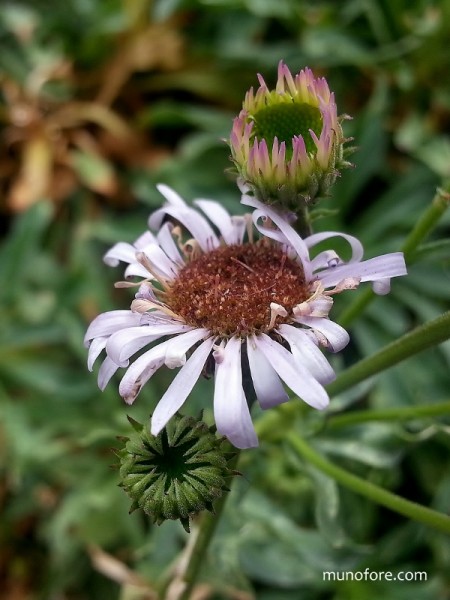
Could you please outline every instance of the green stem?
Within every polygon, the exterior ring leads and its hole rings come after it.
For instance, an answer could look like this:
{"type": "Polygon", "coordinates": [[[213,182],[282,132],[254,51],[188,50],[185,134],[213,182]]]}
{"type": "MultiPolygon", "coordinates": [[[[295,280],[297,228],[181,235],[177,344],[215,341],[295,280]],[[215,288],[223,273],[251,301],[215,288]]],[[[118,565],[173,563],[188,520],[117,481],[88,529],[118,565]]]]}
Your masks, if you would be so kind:
{"type": "MultiPolygon", "coordinates": [[[[205,559],[206,553],[223,511],[224,506],[229,494],[225,492],[214,504],[215,513],[208,512],[204,513],[198,525],[198,533],[191,550],[188,555],[186,565],[182,572],[176,579],[176,588],[180,590],[179,593],[169,595],[171,600],[189,600],[194,587],[201,567],[205,559]]],[[[236,467],[239,459],[239,453],[238,451],[233,461],[230,461],[230,467],[233,471],[236,467]]]]}
{"type": "Polygon", "coordinates": [[[450,535],[450,517],[429,508],[403,498],[351,473],[331,462],[320,454],[295,432],[289,432],[285,438],[293,451],[301,457],[306,459],[318,469],[335,480],[342,485],[355,492],[404,516],[450,535]]]}
{"type": "Polygon", "coordinates": [[[450,400],[445,402],[435,403],[430,405],[420,406],[396,407],[378,410],[368,410],[354,411],[342,414],[330,415],[326,422],[326,429],[335,429],[367,422],[380,421],[399,421],[422,418],[450,415],[450,400]]]}
{"type": "Polygon", "coordinates": [[[435,319],[420,326],[388,345],[369,357],[363,359],[340,374],[335,381],[326,388],[330,396],[340,393],[348,389],[373,375],[389,368],[411,356],[449,339],[450,335],[450,310],[435,319]]]}
{"type": "Polygon", "coordinates": [[[300,236],[304,239],[312,234],[312,230],[311,221],[308,208],[305,205],[297,210],[297,220],[293,224],[294,228],[300,236]]]}
{"type": "MultiPolygon", "coordinates": [[[[445,189],[438,188],[434,197],[431,203],[422,214],[414,227],[404,242],[401,249],[408,264],[411,264],[416,258],[415,251],[419,245],[434,228],[450,204],[449,186],[447,184],[445,189]]],[[[364,291],[357,295],[354,301],[348,305],[339,318],[339,322],[343,327],[347,327],[355,318],[361,314],[366,307],[376,297],[371,288],[366,288],[364,291]]]]}
{"type": "Polygon", "coordinates": [[[450,204],[450,192],[446,189],[438,188],[434,197],[431,203],[421,216],[401,247],[406,259],[409,259],[419,245],[434,228],[450,204]]]}

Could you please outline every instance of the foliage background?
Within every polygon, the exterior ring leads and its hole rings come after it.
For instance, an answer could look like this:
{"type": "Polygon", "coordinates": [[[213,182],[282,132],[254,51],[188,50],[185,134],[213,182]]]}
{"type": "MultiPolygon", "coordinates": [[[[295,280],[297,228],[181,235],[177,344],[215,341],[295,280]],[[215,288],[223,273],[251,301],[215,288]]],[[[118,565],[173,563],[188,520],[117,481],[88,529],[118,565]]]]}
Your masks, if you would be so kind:
{"type": "MultiPolygon", "coordinates": [[[[138,582],[168,578],[187,537],[177,522],[153,528],[141,514],[128,515],[129,501],[117,484],[110,447],[130,431],[125,414],[145,420],[172,376],[162,371],[133,407],[125,409],[113,384],[100,394],[94,375],[87,372],[82,338],[88,322],[101,311],[128,307],[128,293],[111,285],[120,275],[102,265],[102,253],[117,240],[131,241],[144,229],[148,213],[162,202],[153,184],[164,181],[188,199],[200,196],[221,200],[234,212],[242,210],[235,184],[223,171],[230,166],[225,139],[247,88],[256,84],[257,71],[273,84],[279,59],[283,58],[294,73],[306,65],[326,76],[337,97],[339,111],[353,115],[344,132],[356,139],[355,168],[344,173],[324,207],[340,210],[315,222],[315,230],[343,229],[364,241],[367,256],[397,250],[450,172],[450,106],[449,1],[366,0],[362,1],[248,0],[21,0],[0,5],[0,199],[2,243],[0,249],[0,507],[0,598],[11,599],[153,598],[138,582]]],[[[259,450],[245,452],[240,468],[244,476],[238,481],[205,566],[199,597],[275,600],[370,600],[378,598],[427,600],[449,598],[450,546],[448,538],[365,501],[293,456],[284,446],[263,441],[259,450]],[[375,571],[427,571],[427,582],[323,582],[322,570],[362,570],[367,567],[375,571]]],[[[314,437],[315,447],[349,470],[409,498],[448,513],[450,503],[449,418],[380,422],[321,430],[314,437]]],[[[351,324],[352,343],[335,363],[339,370],[448,308],[450,282],[447,214],[412,264],[408,277],[394,282],[392,294],[372,302],[365,314],[351,324]]],[[[334,399],[330,411],[423,405],[448,399],[450,347],[447,342],[334,399]]],[[[203,406],[210,416],[211,383],[201,382],[186,409],[194,414],[203,406]]],[[[299,404],[298,431],[311,431],[317,417],[299,404]]],[[[334,310],[336,319],[352,298],[341,296],[334,310]]]]}

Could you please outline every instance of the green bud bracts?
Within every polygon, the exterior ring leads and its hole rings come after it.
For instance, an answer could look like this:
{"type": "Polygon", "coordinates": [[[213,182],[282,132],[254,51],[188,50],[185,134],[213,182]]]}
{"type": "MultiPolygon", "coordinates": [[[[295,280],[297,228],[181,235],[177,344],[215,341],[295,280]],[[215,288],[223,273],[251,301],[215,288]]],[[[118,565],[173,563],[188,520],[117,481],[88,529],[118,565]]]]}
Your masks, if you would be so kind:
{"type": "Polygon", "coordinates": [[[203,510],[213,511],[213,502],[228,490],[227,481],[236,473],[228,465],[234,454],[224,447],[224,439],[216,437],[213,430],[204,423],[193,418],[176,415],[157,436],[153,436],[145,425],[139,423],[128,417],[135,431],[129,438],[125,438],[125,447],[115,452],[120,460],[120,484],[133,501],[130,512],[140,507],[158,525],[168,519],[179,519],[185,529],[189,532],[189,519],[203,510]]]}
{"type": "Polygon", "coordinates": [[[330,90],[325,78],[316,78],[310,69],[306,68],[293,76],[286,65],[281,60],[278,69],[278,77],[275,89],[269,89],[262,76],[258,75],[260,85],[256,92],[252,88],[247,92],[239,115],[234,119],[229,141],[231,156],[241,189],[252,194],[261,202],[302,215],[321,198],[330,195],[330,190],[341,170],[352,165],[346,158],[352,149],[344,146],[351,138],[345,138],[341,124],[347,115],[338,116],[334,95],[330,90]]]}

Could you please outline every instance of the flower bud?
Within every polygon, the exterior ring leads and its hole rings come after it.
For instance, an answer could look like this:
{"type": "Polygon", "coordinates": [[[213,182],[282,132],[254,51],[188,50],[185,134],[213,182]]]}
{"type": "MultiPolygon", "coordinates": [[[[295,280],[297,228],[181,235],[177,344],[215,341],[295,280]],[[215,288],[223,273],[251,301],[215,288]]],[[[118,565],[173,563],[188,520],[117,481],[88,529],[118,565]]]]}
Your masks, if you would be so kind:
{"type": "Polygon", "coordinates": [[[135,431],[129,438],[122,438],[125,444],[122,449],[115,451],[120,460],[119,469],[121,485],[133,501],[130,512],[140,507],[158,525],[168,519],[180,520],[185,530],[189,532],[189,520],[203,510],[213,511],[213,501],[228,491],[227,480],[237,473],[228,466],[235,453],[228,452],[224,445],[224,438],[217,438],[212,429],[204,423],[191,417],[175,415],[157,436],[153,436],[147,427],[128,417],[135,431]]]}
{"type": "Polygon", "coordinates": [[[350,166],[343,156],[349,152],[344,150],[345,140],[340,122],[347,116],[338,117],[334,96],[324,78],[315,78],[311,70],[306,68],[293,77],[287,66],[281,60],[278,69],[278,78],[275,90],[269,90],[263,78],[258,74],[260,86],[255,94],[252,87],[246,94],[242,110],[234,121],[229,143],[231,148],[231,158],[235,165],[241,182],[252,190],[257,198],[267,204],[273,204],[297,213],[314,203],[319,197],[328,195],[330,189],[339,174],[339,169],[350,166]]]}

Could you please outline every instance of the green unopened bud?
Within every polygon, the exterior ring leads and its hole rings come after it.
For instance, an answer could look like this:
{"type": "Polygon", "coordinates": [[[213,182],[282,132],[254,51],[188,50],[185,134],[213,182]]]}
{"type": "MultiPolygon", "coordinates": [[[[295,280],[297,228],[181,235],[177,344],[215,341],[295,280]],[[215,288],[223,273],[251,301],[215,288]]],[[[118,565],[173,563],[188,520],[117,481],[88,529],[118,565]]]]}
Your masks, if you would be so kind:
{"type": "Polygon", "coordinates": [[[120,460],[119,470],[121,481],[119,485],[123,487],[133,501],[130,512],[140,507],[157,525],[169,519],[179,519],[186,531],[189,531],[189,520],[203,510],[213,511],[213,502],[228,491],[227,481],[236,473],[228,465],[234,454],[228,451],[223,438],[218,438],[210,427],[203,422],[190,417],[175,415],[158,436],[153,436],[147,427],[129,418],[135,432],[124,440],[125,446],[116,452],[120,460]]]}
{"type": "Polygon", "coordinates": [[[340,122],[347,116],[338,117],[334,96],[324,78],[314,78],[312,71],[306,68],[293,77],[287,66],[281,61],[279,65],[276,90],[269,90],[263,78],[259,76],[260,88],[255,92],[251,89],[246,95],[241,112],[234,121],[230,139],[231,157],[235,165],[240,180],[260,201],[296,212],[301,212],[315,202],[320,196],[327,196],[341,169],[352,164],[344,159],[349,150],[344,150],[345,140],[340,122]]]}

